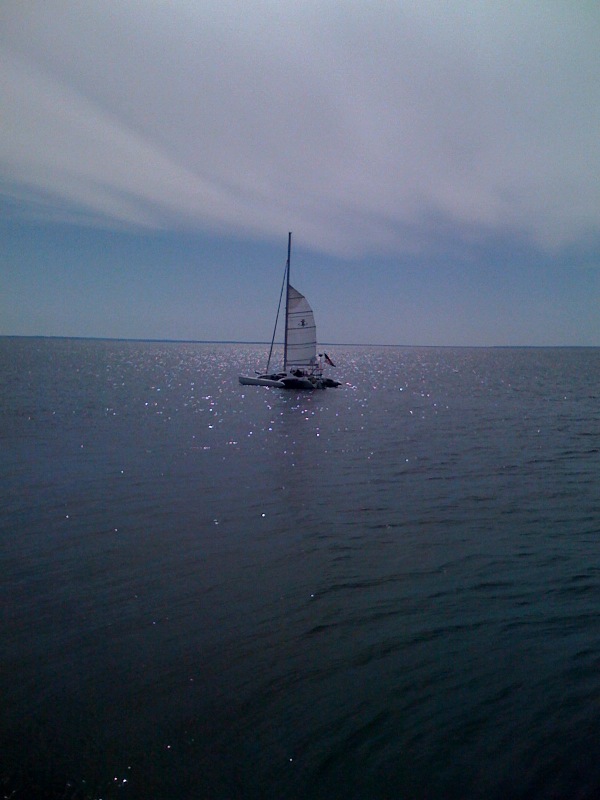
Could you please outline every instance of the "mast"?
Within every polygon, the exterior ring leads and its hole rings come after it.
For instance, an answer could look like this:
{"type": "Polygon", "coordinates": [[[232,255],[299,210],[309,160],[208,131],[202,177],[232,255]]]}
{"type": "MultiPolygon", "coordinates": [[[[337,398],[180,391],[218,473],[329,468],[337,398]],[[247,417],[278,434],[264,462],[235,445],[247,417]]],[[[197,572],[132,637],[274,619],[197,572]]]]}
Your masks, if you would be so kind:
{"type": "Polygon", "coordinates": [[[286,266],[286,299],[285,322],[284,349],[284,362],[283,367],[284,371],[287,371],[287,361],[288,339],[288,324],[289,302],[289,290],[290,282],[289,278],[290,270],[291,242],[292,233],[288,232],[288,250],[286,266]]]}

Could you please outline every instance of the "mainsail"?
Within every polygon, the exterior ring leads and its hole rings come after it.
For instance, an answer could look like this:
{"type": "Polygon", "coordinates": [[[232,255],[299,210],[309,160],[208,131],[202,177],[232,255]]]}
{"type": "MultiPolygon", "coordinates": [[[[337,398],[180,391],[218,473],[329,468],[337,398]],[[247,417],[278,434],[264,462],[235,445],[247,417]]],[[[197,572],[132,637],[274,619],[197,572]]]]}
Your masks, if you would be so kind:
{"type": "Polygon", "coordinates": [[[313,312],[308,302],[304,296],[290,285],[288,285],[287,312],[286,363],[283,369],[289,369],[293,367],[314,367],[316,363],[316,329],[313,312]]]}

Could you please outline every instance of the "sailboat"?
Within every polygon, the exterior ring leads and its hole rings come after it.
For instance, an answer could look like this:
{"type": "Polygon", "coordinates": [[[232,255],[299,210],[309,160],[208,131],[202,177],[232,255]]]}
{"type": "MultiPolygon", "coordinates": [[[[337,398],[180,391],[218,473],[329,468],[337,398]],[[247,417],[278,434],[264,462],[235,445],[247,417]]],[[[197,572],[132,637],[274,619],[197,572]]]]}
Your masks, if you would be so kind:
{"type": "Polygon", "coordinates": [[[323,362],[335,366],[326,353],[317,354],[316,337],[316,328],[313,311],[305,297],[290,284],[291,231],[288,235],[288,250],[284,277],[266,369],[264,373],[257,372],[255,376],[239,375],[239,382],[243,385],[256,385],[297,390],[313,390],[340,386],[342,382],[323,376],[323,362]],[[286,296],[283,370],[277,372],[269,372],[273,348],[284,289],[286,296]]]}

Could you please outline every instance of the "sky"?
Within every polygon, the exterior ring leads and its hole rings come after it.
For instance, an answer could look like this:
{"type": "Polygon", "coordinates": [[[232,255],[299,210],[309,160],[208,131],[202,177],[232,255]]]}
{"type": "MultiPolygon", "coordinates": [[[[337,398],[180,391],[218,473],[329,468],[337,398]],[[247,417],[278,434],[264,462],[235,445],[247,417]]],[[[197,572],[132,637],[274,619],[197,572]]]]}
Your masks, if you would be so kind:
{"type": "Polygon", "coordinates": [[[82,0],[2,0],[0,7],[0,334],[192,340],[269,341],[286,259],[288,230],[293,232],[292,282],[314,306],[320,342],[416,345],[600,345],[600,4],[593,0],[472,0],[287,0],[82,0]]]}

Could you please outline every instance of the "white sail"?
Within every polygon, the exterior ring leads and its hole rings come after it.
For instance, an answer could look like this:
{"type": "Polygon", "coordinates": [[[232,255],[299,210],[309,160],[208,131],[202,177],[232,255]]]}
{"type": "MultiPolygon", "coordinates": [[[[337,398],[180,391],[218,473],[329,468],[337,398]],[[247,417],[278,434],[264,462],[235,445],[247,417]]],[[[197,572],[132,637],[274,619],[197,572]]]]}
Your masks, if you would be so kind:
{"type": "Polygon", "coordinates": [[[314,367],[317,361],[316,356],[316,329],[313,312],[305,297],[290,285],[289,288],[287,310],[288,308],[287,323],[287,360],[284,370],[293,367],[314,367]]]}

